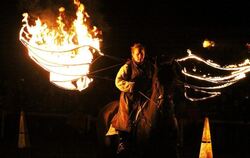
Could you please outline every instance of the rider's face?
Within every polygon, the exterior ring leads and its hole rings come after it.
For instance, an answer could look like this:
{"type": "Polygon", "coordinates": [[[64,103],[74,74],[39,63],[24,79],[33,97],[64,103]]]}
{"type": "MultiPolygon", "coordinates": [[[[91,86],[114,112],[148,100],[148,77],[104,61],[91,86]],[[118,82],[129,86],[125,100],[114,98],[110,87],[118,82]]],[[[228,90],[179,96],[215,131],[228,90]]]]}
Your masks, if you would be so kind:
{"type": "Polygon", "coordinates": [[[132,57],[135,62],[140,64],[141,63],[144,61],[145,53],[143,49],[138,48],[134,48],[132,51],[132,57]]]}

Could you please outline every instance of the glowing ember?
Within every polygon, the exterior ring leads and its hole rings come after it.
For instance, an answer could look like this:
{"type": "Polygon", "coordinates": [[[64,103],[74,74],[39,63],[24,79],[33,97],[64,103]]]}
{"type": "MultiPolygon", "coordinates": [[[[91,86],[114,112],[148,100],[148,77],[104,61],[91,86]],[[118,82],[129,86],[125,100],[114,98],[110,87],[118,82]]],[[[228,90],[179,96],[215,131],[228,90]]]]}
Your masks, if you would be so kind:
{"type": "Polygon", "coordinates": [[[184,76],[195,80],[196,82],[195,84],[187,83],[187,82],[184,84],[185,88],[190,90],[191,89],[196,92],[203,93],[201,94],[206,94],[206,96],[194,98],[189,96],[186,90],[185,94],[185,97],[190,100],[192,101],[205,100],[205,99],[217,96],[221,94],[218,90],[229,86],[239,81],[244,78],[245,78],[246,74],[246,73],[250,71],[250,64],[249,59],[247,59],[243,62],[239,64],[235,65],[221,66],[220,65],[215,63],[210,60],[205,60],[191,53],[191,50],[187,50],[188,54],[188,56],[178,59],[174,60],[179,64],[177,65],[181,66],[182,71],[181,71],[184,76]],[[197,71],[197,67],[193,68],[189,66],[189,68],[184,66],[183,65],[188,62],[188,60],[192,61],[192,65],[194,65],[194,62],[198,62],[203,64],[206,68],[207,69],[211,69],[214,71],[218,71],[220,75],[218,75],[212,76],[211,73],[203,74],[201,71],[203,70],[197,71]],[[198,81],[202,82],[203,86],[197,86],[198,81]]]}
{"type": "Polygon", "coordinates": [[[206,48],[210,48],[215,46],[215,42],[213,41],[207,40],[207,39],[203,41],[203,47],[206,48]]]}
{"type": "Polygon", "coordinates": [[[50,72],[50,81],[59,87],[71,90],[78,90],[80,91],[87,88],[92,79],[87,76],[89,72],[89,67],[93,60],[93,54],[98,53],[99,55],[103,55],[100,51],[100,43],[101,39],[99,37],[101,33],[96,27],[91,28],[87,26],[88,14],[84,10],[84,5],[78,0],[74,0],[74,4],[77,6],[76,17],[71,26],[67,28],[64,23],[65,17],[64,13],[65,9],[63,7],[59,8],[59,15],[56,22],[58,27],[49,27],[38,18],[35,21],[34,25],[31,25],[29,20],[29,15],[26,13],[23,14],[23,25],[20,31],[19,38],[22,43],[27,47],[29,56],[34,61],[39,65],[46,70],[50,72]]]}

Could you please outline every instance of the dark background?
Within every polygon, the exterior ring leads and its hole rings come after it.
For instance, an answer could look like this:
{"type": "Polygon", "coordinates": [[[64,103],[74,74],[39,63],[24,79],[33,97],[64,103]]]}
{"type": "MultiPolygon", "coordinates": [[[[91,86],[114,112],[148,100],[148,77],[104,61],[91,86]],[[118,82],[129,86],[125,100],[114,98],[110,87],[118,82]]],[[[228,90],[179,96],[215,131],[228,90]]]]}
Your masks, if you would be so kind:
{"type": "MultiPolygon", "coordinates": [[[[19,131],[19,116],[21,110],[25,111],[31,145],[32,157],[95,157],[95,123],[99,110],[109,102],[118,98],[119,92],[115,87],[113,80],[119,67],[100,72],[88,88],[80,92],[60,89],[49,82],[49,74],[34,63],[27,55],[27,50],[18,39],[19,33],[22,23],[22,13],[26,11],[30,14],[53,18],[56,17],[57,10],[60,6],[64,6],[69,14],[75,14],[72,0],[61,1],[43,0],[10,0],[2,4],[0,17],[1,23],[0,27],[1,33],[0,44],[1,48],[0,57],[1,71],[0,89],[1,131],[0,152],[5,157],[12,157],[20,155],[17,146],[19,131]]],[[[103,56],[92,68],[96,70],[121,63],[130,56],[129,48],[135,42],[141,42],[145,45],[150,56],[158,56],[164,61],[186,56],[186,49],[194,50],[196,54],[206,59],[210,59],[222,65],[239,63],[250,56],[245,44],[250,40],[250,25],[249,2],[233,1],[201,1],[197,2],[187,1],[174,1],[164,0],[146,1],[87,0],[80,2],[84,3],[92,21],[103,33],[103,40],[101,47],[103,53],[118,58],[116,60],[103,56]],[[216,48],[212,50],[205,50],[201,47],[204,39],[215,40],[216,48]]],[[[175,91],[176,111],[182,129],[183,157],[198,157],[204,116],[210,117],[210,126],[215,157],[249,157],[247,150],[250,143],[250,138],[248,134],[250,130],[249,121],[249,74],[245,79],[228,88],[222,90],[222,95],[212,99],[198,102],[189,102],[183,95],[183,89],[181,85],[175,91]]]]}

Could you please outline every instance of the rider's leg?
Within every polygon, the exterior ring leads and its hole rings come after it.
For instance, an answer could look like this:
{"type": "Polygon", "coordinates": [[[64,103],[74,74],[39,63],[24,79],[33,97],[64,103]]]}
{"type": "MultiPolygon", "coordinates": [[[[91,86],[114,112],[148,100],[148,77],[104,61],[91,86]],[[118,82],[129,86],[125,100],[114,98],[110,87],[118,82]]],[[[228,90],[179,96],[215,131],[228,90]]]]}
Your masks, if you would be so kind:
{"type": "Polygon", "coordinates": [[[119,141],[117,149],[117,154],[119,154],[123,152],[128,150],[128,143],[129,143],[128,141],[129,137],[129,133],[124,131],[118,131],[119,141]]]}

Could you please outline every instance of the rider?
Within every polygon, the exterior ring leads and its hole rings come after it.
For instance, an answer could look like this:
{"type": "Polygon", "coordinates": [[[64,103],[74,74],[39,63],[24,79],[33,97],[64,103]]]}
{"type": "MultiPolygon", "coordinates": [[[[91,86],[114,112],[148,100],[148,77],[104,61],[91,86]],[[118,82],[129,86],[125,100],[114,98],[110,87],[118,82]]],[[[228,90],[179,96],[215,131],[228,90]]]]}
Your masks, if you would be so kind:
{"type": "Polygon", "coordinates": [[[153,74],[153,64],[146,58],[145,49],[143,45],[139,43],[135,43],[131,48],[131,56],[132,60],[130,59],[120,68],[116,76],[115,83],[116,87],[121,91],[119,103],[119,109],[117,113],[112,120],[112,126],[118,131],[119,139],[119,144],[117,150],[117,154],[125,150],[128,146],[128,142],[129,134],[134,123],[138,105],[141,105],[147,101],[147,97],[145,96],[150,96],[151,90],[151,85],[153,74]]]}

